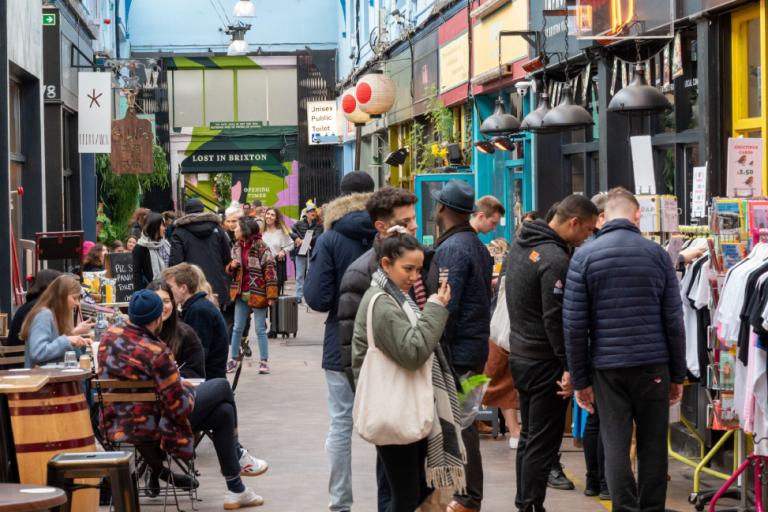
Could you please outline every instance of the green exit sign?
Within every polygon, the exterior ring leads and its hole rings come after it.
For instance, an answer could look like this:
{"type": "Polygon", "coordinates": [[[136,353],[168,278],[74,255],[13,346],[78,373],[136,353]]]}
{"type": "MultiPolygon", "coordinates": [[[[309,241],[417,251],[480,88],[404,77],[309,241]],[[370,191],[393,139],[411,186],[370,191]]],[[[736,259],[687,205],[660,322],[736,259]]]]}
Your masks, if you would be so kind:
{"type": "Polygon", "coordinates": [[[55,26],[56,24],[56,15],[55,13],[45,14],[45,12],[42,16],[42,25],[45,26],[55,26]]]}

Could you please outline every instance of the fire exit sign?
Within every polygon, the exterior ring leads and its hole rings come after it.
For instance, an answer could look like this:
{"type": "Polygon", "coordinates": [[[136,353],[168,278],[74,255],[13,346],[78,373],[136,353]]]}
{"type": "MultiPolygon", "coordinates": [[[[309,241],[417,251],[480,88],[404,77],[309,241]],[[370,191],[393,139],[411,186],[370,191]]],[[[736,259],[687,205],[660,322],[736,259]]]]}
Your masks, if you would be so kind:
{"type": "Polygon", "coordinates": [[[56,24],[56,14],[52,13],[48,13],[50,14],[43,14],[42,17],[42,25],[45,26],[55,26],[56,24]]]}

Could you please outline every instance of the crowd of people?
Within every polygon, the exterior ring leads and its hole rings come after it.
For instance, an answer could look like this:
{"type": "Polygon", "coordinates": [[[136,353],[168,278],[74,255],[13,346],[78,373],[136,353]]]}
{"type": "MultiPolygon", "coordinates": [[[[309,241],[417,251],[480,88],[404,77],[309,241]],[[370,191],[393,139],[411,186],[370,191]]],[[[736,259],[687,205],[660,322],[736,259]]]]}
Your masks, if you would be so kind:
{"type": "MultiPolygon", "coordinates": [[[[322,359],[327,385],[330,427],[326,442],[330,471],[330,511],[343,512],[353,509],[351,440],[355,430],[376,447],[376,480],[379,512],[411,512],[428,503],[445,512],[475,512],[482,508],[484,475],[478,424],[460,392],[479,376],[491,377],[481,402],[502,411],[516,455],[516,508],[524,512],[543,512],[547,486],[573,490],[558,461],[566,414],[571,397],[590,414],[584,440],[587,477],[585,494],[611,500],[615,511],[663,511],[667,484],[666,431],[670,404],[681,400],[685,345],[679,289],[673,263],[661,247],[639,234],[639,202],[621,187],[590,199],[577,194],[563,198],[543,219],[536,211],[524,215],[511,242],[498,238],[486,247],[479,236],[494,233],[507,212],[495,197],[476,199],[471,185],[454,179],[434,194],[439,235],[433,247],[424,247],[417,241],[416,195],[404,189],[387,187],[376,190],[369,175],[357,171],[343,177],[340,196],[320,209],[308,202],[301,219],[290,227],[277,208],[234,204],[221,215],[207,212],[199,199],[186,200],[181,216],[137,211],[133,245],[134,287],[126,321],[116,323],[101,335],[97,357],[100,378],[153,381],[162,400],[128,411],[120,404],[108,405],[101,415],[108,440],[137,443],[155,478],[196,487],[195,476],[174,474],[164,463],[167,453],[186,458],[194,453],[194,432],[210,431],[227,489],[223,505],[228,509],[260,505],[264,500],[241,482],[241,476],[261,475],[269,467],[239,444],[237,408],[226,374],[236,369],[248,322],[253,321],[259,348],[259,373],[270,373],[267,312],[284,290],[289,259],[296,268],[296,297],[317,312],[327,312],[322,359]],[[634,426],[637,435],[638,480],[633,474],[628,456],[634,426]],[[496,326],[498,310],[507,329],[496,326]],[[198,387],[189,379],[206,379],[198,387]]],[[[26,302],[10,323],[10,343],[26,344],[27,367],[62,361],[68,351],[84,352],[91,345],[94,323],[77,316],[83,292],[78,276],[45,269],[34,278],[26,302]]],[[[104,269],[106,246],[88,244],[82,271],[104,269]]],[[[684,262],[698,255],[682,252],[684,262]]]]}
{"type": "MultiPolygon", "coordinates": [[[[610,499],[615,511],[664,511],[667,482],[666,433],[670,405],[680,401],[685,370],[682,312],[675,266],[661,246],[641,236],[639,204],[633,195],[620,187],[590,199],[574,193],[553,206],[543,219],[536,211],[524,215],[512,242],[496,239],[488,248],[478,236],[493,233],[506,213],[497,199],[489,196],[475,201],[474,189],[462,180],[451,180],[434,196],[440,235],[431,249],[417,242],[416,196],[404,189],[386,187],[374,192],[373,183],[358,175],[354,187],[326,206],[325,231],[312,254],[304,290],[308,306],[327,314],[322,363],[327,380],[330,427],[326,443],[330,468],[330,511],[350,511],[353,503],[351,449],[353,430],[377,447],[378,511],[411,512],[428,504],[448,512],[480,511],[483,500],[483,469],[477,423],[459,404],[458,391],[482,373],[492,378],[482,402],[501,409],[510,432],[510,447],[516,449],[516,509],[525,512],[543,512],[547,487],[574,489],[558,461],[567,410],[572,396],[590,415],[585,435],[586,495],[610,499]],[[491,340],[491,315],[500,307],[508,322],[505,339],[491,340]],[[638,473],[636,481],[630,463],[629,446],[636,426],[638,473]],[[429,395],[435,410],[425,413],[419,399],[429,395]],[[369,383],[388,381],[386,394],[369,383]]],[[[697,255],[682,253],[681,259],[688,261],[697,255]]]]}

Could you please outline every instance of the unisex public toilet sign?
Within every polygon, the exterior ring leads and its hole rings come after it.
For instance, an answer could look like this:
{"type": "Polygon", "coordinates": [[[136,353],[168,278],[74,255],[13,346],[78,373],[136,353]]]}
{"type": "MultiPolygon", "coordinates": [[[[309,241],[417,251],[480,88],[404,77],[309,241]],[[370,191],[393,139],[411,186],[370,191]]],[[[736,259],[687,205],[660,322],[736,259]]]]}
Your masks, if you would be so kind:
{"type": "Polygon", "coordinates": [[[339,126],[338,109],[335,101],[315,101],[317,102],[307,102],[308,134],[309,145],[334,144],[340,143],[339,136],[340,131],[339,126]]]}

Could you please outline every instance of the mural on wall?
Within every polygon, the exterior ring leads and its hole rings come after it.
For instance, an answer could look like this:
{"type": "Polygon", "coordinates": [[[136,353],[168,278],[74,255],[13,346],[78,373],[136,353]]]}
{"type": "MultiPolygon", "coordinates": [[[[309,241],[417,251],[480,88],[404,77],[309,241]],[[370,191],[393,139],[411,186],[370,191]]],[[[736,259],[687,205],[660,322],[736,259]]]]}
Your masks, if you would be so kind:
{"type": "Polygon", "coordinates": [[[277,206],[288,219],[297,220],[300,212],[298,183],[299,165],[295,158],[297,129],[293,127],[264,127],[260,128],[233,128],[219,129],[197,128],[193,130],[191,141],[184,153],[185,157],[181,164],[181,171],[185,174],[209,174],[211,180],[198,182],[197,189],[211,196],[215,196],[212,175],[224,173],[231,175],[231,199],[240,203],[259,201],[265,206],[277,206]]]}

